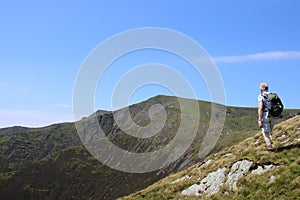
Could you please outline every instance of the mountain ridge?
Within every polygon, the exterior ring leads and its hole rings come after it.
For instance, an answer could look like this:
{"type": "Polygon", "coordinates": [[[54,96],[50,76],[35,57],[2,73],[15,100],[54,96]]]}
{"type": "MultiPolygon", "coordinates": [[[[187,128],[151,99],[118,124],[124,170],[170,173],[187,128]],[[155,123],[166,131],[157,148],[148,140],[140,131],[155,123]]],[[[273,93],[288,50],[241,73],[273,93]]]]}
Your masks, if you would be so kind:
{"type": "MultiPolygon", "coordinates": [[[[0,129],[0,162],[0,194],[8,199],[37,198],[49,199],[65,198],[69,195],[80,198],[114,199],[131,193],[144,188],[167,175],[184,169],[200,161],[199,154],[202,139],[208,128],[208,123],[211,118],[211,102],[183,99],[187,102],[196,101],[200,109],[200,119],[198,132],[189,148],[179,159],[167,167],[151,172],[142,174],[124,173],[109,168],[98,161],[85,149],[78,135],[74,123],[62,123],[40,128],[16,128],[10,132],[6,129],[0,129]],[[87,189],[80,190],[82,183],[87,189]],[[57,170],[51,170],[50,166],[57,170]],[[16,195],[13,191],[18,191],[16,195]]],[[[118,127],[114,120],[113,112],[107,111],[98,111],[92,115],[82,119],[87,120],[95,116],[107,137],[119,147],[135,152],[149,152],[161,148],[171,140],[178,128],[181,113],[177,98],[160,95],[140,103],[129,106],[129,111],[134,122],[141,126],[147,126],[150,122],[149,110],[153,105],[158,104],[162,106],[167,114],[166,123],[159,135],[144,139],[130,137],[118,127]]],[[[257,127],[256,117],[257,113],[257,108],[245,108],[227,107],[227,115],[222,133],[216,145],[210,153],[214,153],[255,134],[257,127]]],[[[192,117],[195,113],[187,105],[182,112],[192,117]]],[[[285,110],[284,118],[299,112],[299,110],[285,110]]]]}

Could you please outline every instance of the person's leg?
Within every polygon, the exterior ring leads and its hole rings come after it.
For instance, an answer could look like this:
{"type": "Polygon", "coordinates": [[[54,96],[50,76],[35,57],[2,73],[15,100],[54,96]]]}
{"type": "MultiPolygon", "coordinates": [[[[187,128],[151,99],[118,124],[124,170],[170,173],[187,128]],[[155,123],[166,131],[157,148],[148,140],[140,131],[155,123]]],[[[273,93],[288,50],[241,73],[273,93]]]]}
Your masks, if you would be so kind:
{"type": "Polygon", "coordinates": [[[270,128],[271,132],[270,130],[271,133],[275,124],[275,118],[273,117],[269,117],[270,128]]]}
{"type": "Polygon", "coordinates": [[[268,150],[273,150],[272,144],[270,136],[270,132],[263,132],[263,134],[267,147],[268,150]]]}
{"type": "Polygon", "coordinates": [[[271,138],[270,134],[272,130],[271,125],[272,127],[271,123],[272,123],[270,119],[267,115],[263,115],[263,126],[262,130],[263,136],[265,140],[267,146],[267,150],[273,151],[271,150],[273,150],[271,138]]]}

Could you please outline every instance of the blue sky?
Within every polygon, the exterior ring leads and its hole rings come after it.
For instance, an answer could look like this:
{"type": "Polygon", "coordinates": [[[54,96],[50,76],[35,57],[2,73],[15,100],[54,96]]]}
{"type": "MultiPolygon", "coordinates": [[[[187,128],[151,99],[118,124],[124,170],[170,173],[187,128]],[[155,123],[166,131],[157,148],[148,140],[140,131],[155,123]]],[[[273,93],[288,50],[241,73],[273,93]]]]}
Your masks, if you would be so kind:
{"type": "MultiPolygon", "coordinates": [[[[221,74],[226,92],[226,105],[253,107],[257,106],[257,99],[259,83],[265,81],[269,82],[271,90],[279,94],[287,108],[300,108],[299,96],[297,92],[300,88],[298,81],[300,72],[300,29],[299,25],[300,13],[300,2],[296,0],[230,0],[226,1],[210,0],[150,0],[70,1],[13,1],[1,1],[0,12],[0,70],[0,89],[1,93],[0,104],[0,127],[19,125],[36,127],[58,122],[73,120],[72,103],[73,87],[80,67],[91,51],[100,43],[121,32],[136,28],[151,27],[159,27],[178,31],[190,37],[200,44],[214,60],[221,74]]],[[[205,84],[202,80],[195,81],[192,72],[188,72],[186,63],[165,52],[153,51],[142,51],[117,61],[104,79],[105,91],[96,90],[95,99],[95,109],[111,110],[110,101],[110,95],[117,80],[128,70],[144,63],[155,62],[162,63],[174,68],[184,75],[196,91],[198,99],[211,100],[205,84]]],[[[131,98],[130,103],[135,103],[161,93],[170,94],[170,90],[155,85],[151,85],[138,89],[131,98]]]]}

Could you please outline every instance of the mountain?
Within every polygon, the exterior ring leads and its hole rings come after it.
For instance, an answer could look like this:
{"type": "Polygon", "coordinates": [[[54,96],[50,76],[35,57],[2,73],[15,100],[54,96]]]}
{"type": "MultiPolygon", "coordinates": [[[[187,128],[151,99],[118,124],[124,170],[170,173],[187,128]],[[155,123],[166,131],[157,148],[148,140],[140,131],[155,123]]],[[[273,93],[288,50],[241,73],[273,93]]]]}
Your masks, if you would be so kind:
{"type": "Polygon", "coordinates": [[[299,199],[300,193],[300,116],[296,116],[275,126],[272,136],[275,148],[275,152],[270,152],[266,151],[265,142],[260,132],[239,143],[207,157],[205,160],[194,165],[185,170],[167,177],[152,185],[145,189],[131,195],[120,199],[181,199],[229,199],[227,200],[237,199],[299,199]]]}
{"type": "MultiPolygon", "coordinates": [[[[0,193],[1,199],[115,199],[122,196],[127,195],[142,189],[165,177],[171,173],[176,173],[204,160],[199,155],[199,151],[209,128],[209,122],[219,113],[212,114],[211,109],[221,110],[224,106],[207,102],[159,95],[137,104],[129,106],[128,110],[134,123],[146,128],[152,121],[161,121],[165,116],[165,121],[158,133],[150,137],[140,138],[129,135],[120,127],[115,119],[116,115],[126,128],[135,128],[127,122],[126,108],[112,112],[108,111],[99,111],[75,123],[62,123],[40,128],[13,127],[0,129],[0,193]],[[134,162],[130,163],[132,169],[138,166],[145,170],[145,173],[137,173],[133,171],[124,172],[113,169],[103,164],[91,155],[91,151],[96,150],[101,153],[105,152],[108,165],[120,159],[111,153],[110,148],[105,148],[92,145],[88,146],[90,153],[83,144],[81,139],[94,137],[94,141],[100,142],[104,138],[99,138],[97,128],[99,123],[106,137],[115,145],[130,152],[138,154],[143,153],[151,153],[161,149],[172,141],[176,136],[182,124],[184,125],[184,136],[180,143],[184,143],[186,138],[190,137],[190,129],[197,125],[197,131],[192,142],[174,162],[153,170],[151,162],[146,163],[134,162]],[[199,107],[200,118],[197,118],[197,111],[191,105],[196,103],[199,107]],[[76,128],[80,124],[84,134],[78,134],[76,128]],[[188,120],[183,124],[182,115],[188,120]]],[[[210,155],[256,134],[257,130],[257,108],[226,107],[226,120],[220,136],[217,141],[208,141],[216,144],[208,151],[210,155]]],[[[282,118],[277,121],[282,121],[295,115],[300,110],[285,110],[282,118]]],[[[146,134],[148,129],[137,130],[136,134],[146,134]]],[[[163,155],[159,155],[163,159],[169,159],[163,155]]]]}
{"type": "Polygon", "coordinates": [[[61,124],[56,124],[49,126],[41,128],[33,128],[15,127],[0,129],[0,141],[1,145],[0,150],[0,172],[8,172],[15,171],[20,169],[31,165],[35,162],[39,161],[55,153],[71,147],[77,146],[82,144],[77,134],[76,133],[76,129],[74,123],[63,123],[61,124]]]}

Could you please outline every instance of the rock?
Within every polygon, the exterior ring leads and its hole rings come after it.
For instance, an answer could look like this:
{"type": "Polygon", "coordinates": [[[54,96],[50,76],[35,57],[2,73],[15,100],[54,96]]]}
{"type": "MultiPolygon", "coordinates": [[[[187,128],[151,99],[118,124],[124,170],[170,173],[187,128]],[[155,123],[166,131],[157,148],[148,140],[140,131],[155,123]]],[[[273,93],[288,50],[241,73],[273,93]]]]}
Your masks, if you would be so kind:
{"type": "Polygon", "coordinates": [[[300,137],[293,139],[297,142],[300,141],[300,137]]]}
{"type": "Polygon", "coordinates": [[[284,144],[290,141],[288,140],[290,139],[285,139],[287,140],[280,142],[280,144],[284,144]]]}
{"type": "MultiPolygon", "coordinates": [[[[215,171],[210,173],[197,184],[195,184],[186,189],[181,192],[182,195],[189,195],[200,196],[201,194],[205,194],[209,196],[218,192],[220,187],[224,185],[224,180],[226,176],[225,172],[226,170],[226,166],[215,171]]],[[[249,171],[251,166],[254,162],[247,160],[236,161],[232,166],[227,178],[226,185],[228,185],[228,190],[237,190],[236,184],[238,180],[244,176],[249,171]]],[[[262,174],[276,167],[273,164],[267,165],[259,166],[255,169],[250,172],[253,174],[262,174]]],[[[172,182],[175,183],[186,179],[190,179],[192,177],[188,175],[183,177],[172,182]]],[[[270,183],[275,179],[275,176],[270,176],[270,183]]],[[[207,164],[211,162],[211,160],[207,160],[203,165],[207,164]]]]}
{"type": "Polygon", "coordinates": [[[187,175],[183,176],[183,177],[173,181],[173,182],[170,183],[173,184],[189,179],[193,178],[192,177],[191,175],[187,175]]]}
{"type": "Polygon", "coordinates": [[[275,166],[271,164],[269,165],[264,165],[265,171],[268,171],[274,168],[275,166]]]}
{"type": "Polygon", "coordinates": [[[278,140],[282,140],[286,138],[288,136],[284,135],[283,135],[279,137],[278,136],[278,140]]]}
{"type": "Polygon", "coordinates": [[[234,155],[232,153],[228,153],[222,156],[225,157],[230,157],[234,155]]]}
{"type": "Polygon", "coordinates": [[[255,174],[259,175],[264,173],[274,168],[275,166],[271,164],[270,165],[258,166],[257,169],[251,171],[253,172],[250,173],[255,174]]]}
{"type": "Polygon", "coordinates": [[[196,168],[198,168],[209,165],[213,160],[214,159],[208,159],[208,160],[201,164],[196,168]]]}
{"type": "Polygon", "coordinates": [[[262,166],[258,166],[257,169],[251,171],[253,172],[250,173],[259,175],[265,172],[264,171],[264,170],[262,166]]]}
{"type": "Polygon", "coordinates": [[[182,195],[193,195],[198,196],[202,194],[207,194],[205,195],[210,196],[213,194],[217,193],[222,185],[224,184],[225,174],[226,167],[222,168],[220,168],[216,171],[209,173],[205,178],[201,180],[199,184],[195,184],[186,189],[181,192],[182,195]]]}
{"type": "Polygon", "coordinates": [[[226,184],[228,184],[230,190],[236,190],[237,188],[236,183],[244,174],[248,172],[253,162],[251,161],[246,160],[242,160],[237,162],[232,165],[230,173],[228,174],[228,178],[226,182],[226,184]]]}
{"type": "Polygon", "coordinates": [[[273,175],[269,178],[269,182],[273,182],[275,178],[275,176],[273,175]]]}
{"type": "Polygon", "coordinates": [[[200,185],[196,184],[193,185],[186,189],[181,192],[182,195],[193,196],[191,195],[198,196],[200,195],[199,191],[200,189],[200,185]]]}
{"type": "Polygon", "coordinates": [[[202,166],[206,166],[210,164],[213,160],[211,159],[207,160],[202,166]]]}

